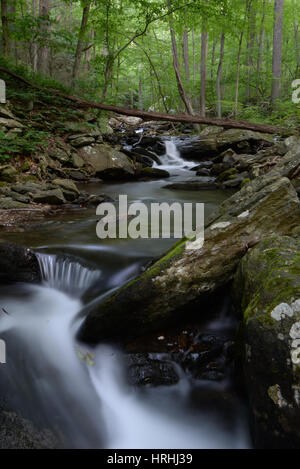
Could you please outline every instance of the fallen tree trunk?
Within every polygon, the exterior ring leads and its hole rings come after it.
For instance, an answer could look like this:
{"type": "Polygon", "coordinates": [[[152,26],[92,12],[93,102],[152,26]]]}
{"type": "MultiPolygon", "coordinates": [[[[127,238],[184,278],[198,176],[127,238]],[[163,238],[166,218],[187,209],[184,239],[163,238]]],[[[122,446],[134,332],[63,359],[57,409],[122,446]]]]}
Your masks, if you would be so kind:
{"type": "Polygon", "coordinates": [[[272,134],[277,134],[290,135],[293,133],[291,130],[284,128],[262,124],[253,123],[241,120],[218,119],[182,114],[173,115],[169,114],[165,114],[121,107],[88,101],[81,98],[63,93],[57,90],[43,88],[16,74],[3,67],[0,67],[0,71],[7,74],[31,87],[49,93],[50,90],[52,94],[64,99],[71,101],[81,107],[93,108],[112,112],[123,115],[139,117],[145,120],[153,120],[173,122],[179,122],[191,124],[202,124],[222,127],[226,129],[235,128],[255,131],[272,134]]]}

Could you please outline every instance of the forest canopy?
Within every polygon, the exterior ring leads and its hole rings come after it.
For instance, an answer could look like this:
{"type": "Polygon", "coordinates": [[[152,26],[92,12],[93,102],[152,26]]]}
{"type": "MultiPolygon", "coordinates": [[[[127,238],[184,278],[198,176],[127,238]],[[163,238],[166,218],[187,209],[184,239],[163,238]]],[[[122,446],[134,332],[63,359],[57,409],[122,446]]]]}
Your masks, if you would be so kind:
{"type": "Polygon", "coordinates": [[[299,108],[292,100],[292,83],[300,77],[300,10],[297,0],[83,0],[1,0],[1,64],[43,81],[47,81],[72,93],[100,102],[160,112],[175,113],[181,112],[211,116],[246,119],[279,124],[283,119],[293,126],[299,117],[299,108]]]}

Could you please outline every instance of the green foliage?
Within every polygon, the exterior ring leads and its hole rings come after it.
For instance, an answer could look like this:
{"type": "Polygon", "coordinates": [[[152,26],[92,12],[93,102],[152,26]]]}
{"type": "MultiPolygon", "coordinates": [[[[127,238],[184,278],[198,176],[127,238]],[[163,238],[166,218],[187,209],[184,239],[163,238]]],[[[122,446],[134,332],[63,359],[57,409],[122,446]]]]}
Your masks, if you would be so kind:
{"type": "Polygon", "coordinates": [[[9,159],[16,155],[28,155],[47,145],[47,139],[50,135],[50,133],[28,129],[23,136],[15,135],[6,135],[4,132],[0,131],[0,161],[4,161],[9,159]]]}
{"type": "MultiPolygon", "coordinates": [[[[83,9],[88,0],[58,0],[52,3],[49,16],[42,16],[32,11],[31,2],[17,0],[14,22],[11,18],[10,38],[14,45],[10,60],[0,58],[0,62],[39,86],[81,96],[92,100],[159,111],[180,112],[185,110],[179,93],[174,71],[167,0],[92,0],[87,30],[83,38],[84,42],[79,79],[71,85],[72,69],[79,36],[83,9]],[[47,76],[32,71],[34,62],[34,48],[48,47],[48,65],[47,76]]],[[[205,29],[208,33],[206,109],[208,115],[215,116],[217,107],[216,81],[220,52],[220,37],[223,31],[225,35],[225,51],[222,78],[222,111],[225,117],[281,124],[285,120],[289,126],[296,126],[299,118],[299,109],[291,100],[291,82],[300,76],[299,45],[300,17],[299,0],[285,0],[282,71],[282,99],[273,111],[269,108],[272,79],[272,66],[274,11],[274,2],[267,0],[201,0],[170,0],[172,15],[172,24],[176,37],[182,83],[197,113],[200,108],[200,83],[201,35],[205,29]],[[238,100],[236,104],[238,50],[241,34],[243,34],[240,58],[238,100]],[[188,34],[188,74],[185,66],[183,40],[184,33],[188,34]]],[[[20,89],[8,90],[8,97],[23,100],[41,100],[47,103],[63,103],[59,98],[54,98],[52,94],[20,86],[20,89]]],[[[59,116],[59,123],[65,120],[63,116],[59,116]]]]}

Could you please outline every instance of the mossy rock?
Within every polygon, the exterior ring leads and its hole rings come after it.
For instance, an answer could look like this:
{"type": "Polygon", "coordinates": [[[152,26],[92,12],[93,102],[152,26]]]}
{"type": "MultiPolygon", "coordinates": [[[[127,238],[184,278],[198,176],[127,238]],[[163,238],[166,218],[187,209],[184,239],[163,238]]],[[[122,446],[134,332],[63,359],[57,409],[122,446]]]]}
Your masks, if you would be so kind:
{"type": "Polygon", "coordinates": [[[258,447],[289,447],[296,448],[300,446],[300,382],[299,378],[300,354],[300,238],[282,237],[275,236],[265,238],[242,259],[234,279],[233,292],[235,300],[243,315],[244,353],[244,364],[254,423],[256,443],[258,447]]]}
{"type": "Polygon", "coordinates": [[[229,179],[234,178],[232,179],[236,178],[237,174],[237,170],[235,168],[231,168],[227,170],[222,172],[222,173],[218,175],[217,180],[219,182],[223,182],[229,179]]]}

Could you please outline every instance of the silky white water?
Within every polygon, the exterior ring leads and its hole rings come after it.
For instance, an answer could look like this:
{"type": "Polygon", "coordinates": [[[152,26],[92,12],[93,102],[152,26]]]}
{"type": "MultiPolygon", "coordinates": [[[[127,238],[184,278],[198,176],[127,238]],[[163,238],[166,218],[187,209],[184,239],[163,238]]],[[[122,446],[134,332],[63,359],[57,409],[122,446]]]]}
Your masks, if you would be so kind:
{"type": "MultiPolygon", "coordinates": [[[[11,406],[38,425],[52,430],[64,447],[81,448],[245,448],[250,446],[247,420],[243,408],[237,400],[229,409],[230,419],[228,423],[221,410],[210,404],[199,407],[194,397],[205,403],[208,396],[215,396],[217,402],[221,400],[231,383],[217,383],[206,381],[193,381],[177,366],[179,381],[176,385],[168,386],[136,388],[128,384],[124,354],[119,349],[102,344],[93,349],[76,341],[76,334],[83,320],[84,305],[80,302],[84,294],[92,289],[99,295],[106,294],[138,274],[146,261],[160,255],[172,244],[173,240],[128,240],[105,244],[96,244],[95,220],[85,219],[56,226],[57,222],[40,231],[22,233],[22,241],[32,246],[32,241],[43,245],[42,254],[38,254],[43,280],[43,285],[16,285],[0,288],[0,304],[9,314],[0,314],[0,337],[5,340],[7,348],[7,365],[1,365],[1,385],[7,392],[7,399],[11,406]],[[102,270],[87,267],[76,260],[77,255],[99,265],[102,270]],[[57,255],[47,253],[49,243],[52,248],[57,255]],[[69,252],[70,258],[61,253],[69,252]]],[[[132,200],[164,200],[170,196],[168,191],[160,190],[165,181],[152,181],[146,184],[140,182],[103,186],[97,189],[112,195],[130,192],[132,200]]],[[[176,145],[176,139],[166,140],[166,153],[161,160],[173,179],[193,177],[187,168],[195,164],[182,159],[176,145]]],[[[210,193],[193,194],[197,201],[206,201],[211,211],[220,196],[210,193]]],[[[226,318],[221,317],[210,325],[211,329],[217,329],[224,324],[226,318]]],[[[190,201],[191,193],[181,193],[180,200],[190,201]]],[[[174,192],[174,200],[179,196],[174,192]]],[[[86,301],[93,301],[93,296],[86,301]]]]}
{"type": "Polygon", "coordinates": [[[195,162],[191,161],[184,160],[181,156],[177,144],[176,139],[167,139],[165,143],[166,150],[165,155],[160,156],[160,160],[163,166],[158,166],[155,164],[154,166],[168,170],[171,170],[173,174],[176,174],[176,169],[184,169],[182,168],[188,169],[195,166],[195,162]]]}
{"type": "MultiPolygon", "coordinates": [[[[78,313],[82,306],[81,301],[74,296],[78,286],[73,282],[73,292],[68,288],[68,294],[60,291],[63,284],[57,273],[63,270],[53,268],[46,274],[54,276],[45,280],[43,285],[19,285],[19,296],[9,289],[0,292],[0,302],[9,314],[0,318],[0,335],[5,338],[8,349],[7,365],[4,371],[7,387],[14,395],[18,389],[18,396],[12,402],[30,418],[37,419],[39,424],[52,429],[62,440],[64,446],[83,448],[243,448],[249,445],[246,427],[238,416],[233,420],[234,424],[230,431],[224,429],[215,412],[207,415],[189,408],[188,401],[193,385],[182,372],[180,382],[174,386],[140,390],[128,385],[125,378],[125,365],[122,354],[119,350],[103,345],[92,349],[76,342],[75,336],[82,319],[78,319],[78,313]]],[[[82,289],[82,278],[86,279],[86,289],[90,286],[89,276],[81,271],[86,268],[76,263],[70,281],[78,281],[82,289]]]]}

